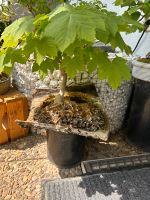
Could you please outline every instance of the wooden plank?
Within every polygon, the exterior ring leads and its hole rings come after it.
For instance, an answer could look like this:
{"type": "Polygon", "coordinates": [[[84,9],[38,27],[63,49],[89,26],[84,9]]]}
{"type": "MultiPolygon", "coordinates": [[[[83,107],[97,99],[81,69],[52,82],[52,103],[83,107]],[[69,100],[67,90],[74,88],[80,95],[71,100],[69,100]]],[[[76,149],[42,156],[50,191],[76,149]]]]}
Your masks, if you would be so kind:
{"type": "Polygon", "coordinates": [[[8,142],[7,127],[8,129],[7,120],[6,105],[3,103],[1,99],[0,100],[1,100],[0,103],[0,144],[2,144],[8,142]]]}
{"type": "Polygon", "coordinates": [[[28,115],[28,109],[27,102],[26,98],[16,98],[14,99],[5,99],[6,103],[7,110],[8,122],[8,131],[9,137],[12,141],[13,140],[20,137],[26,136],[28,133],[28,128],[22,128],[14,121],[17,120],[26,120],[28,115]]]}

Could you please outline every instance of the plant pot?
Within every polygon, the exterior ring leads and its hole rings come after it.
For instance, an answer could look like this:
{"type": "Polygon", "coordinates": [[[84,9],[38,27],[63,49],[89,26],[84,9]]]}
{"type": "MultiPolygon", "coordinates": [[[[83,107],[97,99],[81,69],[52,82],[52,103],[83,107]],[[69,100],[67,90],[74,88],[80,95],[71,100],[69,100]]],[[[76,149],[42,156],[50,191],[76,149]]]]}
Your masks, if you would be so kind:
{"type": "Polygon", "coordinates": [[[2,81],[0,81],[0,95],[2,95],[6,93],[9,89],[10,87],[10,78],[8,77],[7,76],[6,80],[2,81]]]}
{"type": "Polygon", "coordinates": [[[133,77],[134,77],[141,80],[150,82],[150,64],[148,63],[146,63],[140,62],[136,60],[132,62],[133,66],[133,70],[132,73],[133,77]]]}
{"type": "Polygon", "coordinates": [[[133,71],[133,76],[136,77],[133,95],[129,116],[127,129],[127,133],[128,137],[132,143],[141,148],[146,152],[150,152],[150,64],[141,63],[141,65],[140,66],[140,62],[134,62],[133,71]]]}
{"type": "Polygon", "coordinates": [[[85,138],[85,137],[73,134],[65,134],[56,132],[48,131],[47,136],[47,144],[48,156],[49,160],[55,164],[60,168],[70,168],[80,163],[83,158],[84,154],[85,138]]]}

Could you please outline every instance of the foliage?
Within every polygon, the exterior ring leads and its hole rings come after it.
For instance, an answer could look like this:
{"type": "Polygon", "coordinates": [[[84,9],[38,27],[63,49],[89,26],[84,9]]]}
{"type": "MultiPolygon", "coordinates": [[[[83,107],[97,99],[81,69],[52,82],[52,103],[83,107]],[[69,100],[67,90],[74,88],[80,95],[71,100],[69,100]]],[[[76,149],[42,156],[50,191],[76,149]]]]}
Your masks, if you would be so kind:
{"type": "Polygon", "coordinates": [[[13,6],[13,4],[8,1],[4,0],[1,0],[0,9],[0,21],[10,21],[11,15],[15,14],[14,13],[13,6]]]}
{"type": "Polygon", "coordinates": [[[117,57],[112,61],[108,59],[108,54],[101,50],[92,47],[95,41],[96,40],[101,41],[107,44],[111,44],[113,48],[119,47],[121,51],[124,51],[128,54],[132,53],[130,47],[126,45],[121,36],[120,32],[130,32],[131,27],[135,26],[141,29],[144,27],[137,22],[125,16],[124,17],[118,16],[113,12],[109,12],[103,7],[98,8],[90,4],[82,3],[83,4],[76,5],[62,4],[48,14],[42,14],[34,17],[30,16],[24,17],[19,19],[6,28],[0,39],[5,41],[1,48],[0,57],[0,71],[10,72],[15,62],[25,63],[33,53],[34,57],[33,71],[39,71],[41,78],[44,78],[48,70],[54,71],[54,69],[61,68],[65,70],[70,78],[74,77],[78,71],[82,71],[86,70],[90,73],[97,69],[98,73],[100,79],[107,79],[110,85],[114,88],[120,86],[122,80],[130,80],[130,70],[123,58],[117,57]]]}
{"type": "Polygon", "coordinates": [[[54,7],[60,3],[59,0],[54,0],[56,1],[50,0],[18,0],[18,4],[19,3],[24,6],[27,7],[30,12],[34,15],[41,14],[45,13],[46,14],[50,12],[54,7]]]}
{"type": "Polygon", "coordinates": [[[115,3],[115,5],[120,6],[121,4],[121,7],[125,7],[129,8],[125,11],[124,16],[128,16],[129,17],[132,19],[140,21],[143,19],[146,21],[146,20],[150,18],[150,0],[116,0],[115,3]]]}

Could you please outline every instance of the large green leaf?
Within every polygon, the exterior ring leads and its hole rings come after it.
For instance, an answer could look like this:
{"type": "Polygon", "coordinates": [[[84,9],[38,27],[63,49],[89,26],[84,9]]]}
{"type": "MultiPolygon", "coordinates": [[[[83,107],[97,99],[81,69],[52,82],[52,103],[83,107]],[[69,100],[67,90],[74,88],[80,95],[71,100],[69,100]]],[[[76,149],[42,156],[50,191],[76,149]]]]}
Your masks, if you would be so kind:
{"type": "Polygon", "coordinates": [[[57,55],[57,50],[56,46],[54,42],[55,41],[51,39],[53,38],[47,38],[45,37],[39,40],[37,40],[35,48],[37,59],[39,56],[40,60],[39,58],[38,61],[39,64],[44,60],[45,56],[49,56],[50,58],[52,57],[56,57],[57,55]]]}
{"type": "Polygon", "coordinates": [[[56,68],[57,70],[59,66],[56,60],[52,60],[47,58],[47,59],[43,61],[40,65],[35,62],[33,63],[32,70],[34,72],[38,71],[41,79],[44,79],[48,73],[48,71],[51,71],[51,74],[56,68]]]}
{"type": "Polygon", "coordinates": [[[14,22],[9,26],[5,29],[2,35],[1,40],[3,39],[4,41],[3,48],[8,47],[14,47],[18,45],[19,39],[23,38],[22,37],[25,33],[29,33],[33,31],[33,22],[34,18],[31,16],[25,16],[27,17],[23,17],[19,19],[14,22]]]}
{"type": "Polygon", "coordinates": [[[58,56],[57,55],[57,49],[53,39],[49,37],[50,38],[46,37],[40,39],[40,38],[33,37],[33,36],[31,33],[26,40],[23,45],[23,50],[26,56],[29,57],[30,54],[34,53],[36,61],[39,65],[40,65],[46,56],[49,56],[50,58],[58,56]]]}
{"type": "Polygon", "coordinates": [[[114,38],[113,36],[110,42],[112,46],[113,50],[114,49],[117,47],[119,47],[121,51],[125,51],[127,53],[125,54],[130,54],[132,52],[130,47],[127,45],[126,44],[121,36],[120,32],[119,34],[118,32],[114,38]]]}
{"type": "Polygon", "coordinates": [[[22,63],[20,64],[25,64],[27,60],[27,58],[23,53],[21,49],[17,49],[10,48],[6,49],[2,51],[1,50],[0,59],[0,74],[5,68],[5,72],[7,68],[7,71],[11,72],[13,68],[15,62],[22,63]]]}
{"type": "Polygon", "coordinates": [[[114,89],[118,88],[121,84],[123,80],[130,80],[131,78],[131,73],[129,68],[127,64],[126,65],[126,60],[124,60],[124,59],[120,57],[116,57],[112,62],[109,68],[109,71],[107,73],[107,78],[108,82],[112,87],[114,89]]]}
{"type": "Polygon", "coordinates": [[[72,58],[68,57],[65,57],[64,61],[63,59],[62,67],[63,67],[70,78],[71,79],[73,79],[79,70],[80,71],[84,71],[85,67],[84,68],[84,63],[82,57],[78,56],[72,58]]]}
{"type": "Polygon", "coordinates": [[[59,49],[63,52],[68,46],[74,42],[77,37],[80,40],[84,40],[88,42],[93,42],[95,41],[96,29],[99,29],[105,31],[105,22],[103,14],[93,9],[80,8],[71,6],[67,7],[67,9],[59,11],[58,14],[56,9],[56,14],[51,16],[49,24],[46,27],[44,32],[43,33],[42,37],[53,37],[59,49]]]}

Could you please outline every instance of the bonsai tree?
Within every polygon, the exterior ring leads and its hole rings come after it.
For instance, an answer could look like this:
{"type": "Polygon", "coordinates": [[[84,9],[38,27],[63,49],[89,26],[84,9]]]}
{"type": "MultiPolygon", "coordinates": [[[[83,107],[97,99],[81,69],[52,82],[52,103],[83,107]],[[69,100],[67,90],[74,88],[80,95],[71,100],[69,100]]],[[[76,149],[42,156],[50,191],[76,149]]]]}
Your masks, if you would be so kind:
{"type": "Polygon", "coordinates": [[[129,55],[131,52],[130,46],[126,45],[120,34],[122,32],[131,32],[132,27],[137,27],[142,30],[143,26],[139,23],[126,16],[117,16],[116,13],[108,11],[102,6],[98,6],[91,3],[80,2],[82,3],[71,5],[72,4],[63,3],[57,7],[51,12],[47,14],[42,14],[34,16],[28,16],[18,19],[5,29],[1,37],[4,42],[0,51],[0,73],[3,71],[10,74],[15,62],[25,64],[31,55],[35,56],[32,68],[33,71],[38,71],[42,79],[47,75],[48,70],[52,71],[55,69],[60,69],[61,73],[60,80],[60,91],[55,99],[55,103],[63,104],[64,100],[64,94],[67,80],[67,76],[71,79],[79,72],[87,70],[90,75],[93,71],[97,70],[99,78],[108,80],[108,82],[114,89],[121,85],[122,80],[129,80],[131,76],[130,74],[130,70],[124,59],[117,56],[111,61],[108,58],[108,54],[102,50],[93,48],[93,45],[96,40],[111,45],[114,50],[117,46],[122,51],[129,55]]]}

